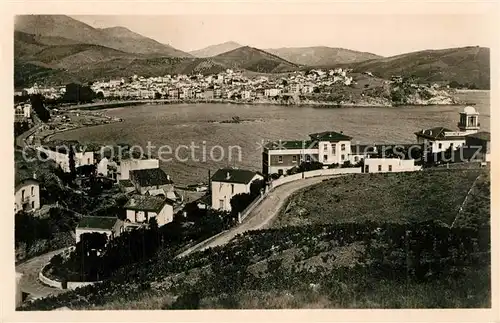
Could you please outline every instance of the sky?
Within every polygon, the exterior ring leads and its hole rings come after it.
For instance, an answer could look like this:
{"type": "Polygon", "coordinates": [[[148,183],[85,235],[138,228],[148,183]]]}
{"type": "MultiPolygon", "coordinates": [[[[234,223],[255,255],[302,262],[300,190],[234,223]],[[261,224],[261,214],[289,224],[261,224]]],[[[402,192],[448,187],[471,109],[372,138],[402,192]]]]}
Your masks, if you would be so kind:
{"type": "Polygon", "coordinates": [[[264,49],[269,48],[319,46],[339,47],[389,56],[425,49],[437,49],[467,46],[478,46],[492,47],[491,38],[493,33],[487,32],[491,26],[491,20],[486,16],[478,14],[440,14],[354,15],[350,14],[332,15],[281,15],[272,14],[268,15],[166,15],[160,16],[132,15],[71,16],[92,26],[100,28],[116,26],[123,26],[133,31],[184,51],[190,51],[229,41],[234,41],[240,44],[264,49]]]}

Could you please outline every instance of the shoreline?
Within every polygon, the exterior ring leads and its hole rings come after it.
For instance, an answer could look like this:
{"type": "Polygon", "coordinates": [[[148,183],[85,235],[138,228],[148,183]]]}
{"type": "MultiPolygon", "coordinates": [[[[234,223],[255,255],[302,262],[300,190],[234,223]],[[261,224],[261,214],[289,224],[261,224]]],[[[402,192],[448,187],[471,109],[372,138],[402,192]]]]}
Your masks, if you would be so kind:
{"type": "Polygon", "coordinates": [[[185,100],[175,99],[153,99],[149,100],[133,100],[119,101],[101,102],[86,104],[79,104],[59,108],[67,111],[78,110],[99,110],[144,105],[162,104],[166,105],[173,104],[224,104],[247,105],[270,105],[283,106],[302,107],[325,108],[351,108],[355,107],[364,108],[395,108],[403,106],[430,106],[434,105],[439,106],[449,106],[472,105],[474,104],[465,102],[442,104],[418,104],[396,105],[378,103],[366,103],[362,102],[356,103],[345,103],[341,104],[332,102],[324,102],[318,101],[299,103],[285,103],[278,101],[248,101],[221,99],[214,99],[210,100],[200,99],[185,100]]]}

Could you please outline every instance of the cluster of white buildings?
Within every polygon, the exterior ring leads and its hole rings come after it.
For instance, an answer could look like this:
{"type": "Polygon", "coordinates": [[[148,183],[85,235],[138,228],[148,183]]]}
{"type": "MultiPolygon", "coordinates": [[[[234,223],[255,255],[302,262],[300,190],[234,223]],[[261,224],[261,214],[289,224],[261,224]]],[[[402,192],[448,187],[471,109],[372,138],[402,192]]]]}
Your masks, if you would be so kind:
{"type": "MultiPolygon", "coordinates": [[[[346,135],[341,132],[327,131],[326,132],[311,134],[309,140],[269,142],[264,148],[262,160],[263,174],[272,174],[285,175],[289,169],[298,167],[302,162],[319,162],[327,167],[331,165],[342,165],[346,163],[353,165],[363,162],[364,167],[363,171],[367,173],[378,172],[394,172],[419,170],[421,166],[416,166],[413,159],[387,158],[372,158],[379,153],[377,145],[355,145],[351,144],[352,137],[346,135]]],[[[474,156],[486,161],[490,161],[490,134],[486,132],[479,132],[480,126],[478,118],[479,114],[474,108],[469,106],[459,113],[458,131],[453,131],[443,127],[424,129],[415,133],[417,140],[416,144],[424,148],[424,153],[431,153],[435,154],[444,152],[449,149],[454,150],[460,148],[464,151],[477,149],[479,153],[474,156]]]]}
{"type": "Polygon", "coordinates": [[[306,72],[295,72],[286,77],[272,80],[264,76],[258,76],[251,78],[245,76],[240,72],[229,69],[215,75],[204,76],[200,74],[196,75],[170,75],[146,78],[141,76],[134,76],[130,78],[122,78],[106,81],[95,81],[91,87],[93,91],[97,93],[101,92],[105,98],[130,98],[153,99],[157,97],[176,100],[182,100],[199,99],[203,100],[222,99],[230,99],[253,100],[273,97],[289,94],[308,94],[313,92],[316,88],[340,83],[347,86],[353,83],[353,77],[348,75],[349,70],[339,68],[325,71],[319,69],[306,72]]]}
{"type": "Polygon", "coordinates": [[[46,87],[40,86],[36,83],[32,86],[27,88],[15,90],[14,92],[14,96],[24,96],[29,95],[40,94],[49,99],[56,99],[62,96],[63,96],[66,91],[66,87],[65,86],[61,86],[53,87],[55,86],[46,87]]]}
{"type": "MultiPolygon", "coordinates": [[[[126,230],[148,225],[151,219],[155,218],[159,227],[173,221],[174,203],[179,200],[179,196],[175,193],[172,179],[160,167],[158,159],[150,158],[132,158],[126,153],[116,158],[110,158],[103,156],[104,151],[86,151],[84,146],[72,145],[74,154],[75,167],[95,165],[96,176],[114,181],[119,184],[122,190],[129,195],[129,200],[124,207],[126,212],[126,219],[119,219],[115,216],[105,217],[84,216],[76,229],[76,242],[80,240],[81,234],[92,232],[106,233],[108,237],[113,238],[126,230]]],[[[30,179],[16,185],[16,203],[15,208],[16,212],[22,209],[32,211],[40,208],[38,182],[34,179],[30,179]]],[[[54,161],[64,172],[70,172],[69,146],[60,145],[48,147],[40,146],[36,147],[42,157],[54,161]]]]}

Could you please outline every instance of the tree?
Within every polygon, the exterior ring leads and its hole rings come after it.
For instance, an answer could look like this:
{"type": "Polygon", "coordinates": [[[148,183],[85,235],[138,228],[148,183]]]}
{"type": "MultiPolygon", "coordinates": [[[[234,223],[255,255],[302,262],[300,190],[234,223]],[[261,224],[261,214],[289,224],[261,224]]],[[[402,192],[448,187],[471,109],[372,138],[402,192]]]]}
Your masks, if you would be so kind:
{"type": "Polygon", "coordinates": [[[73,103],[79,103],[92,102],[96,97],[95,92],[88,86],[83,86],[80,84],[75,83],[71,83],[66,85],[66,91],[62,99],[63,101],[73,103]]]}
{"type": "Polygon", "coordinates": [[[73,181],[76,177],[76,167],[75,158],[75,154],[73,146],[70,146],[68,154],[69,161],[69,165],[71,177],[71,178],[73,181]]]}
{"type": "Polygon", "coordinates": [[[44,103],[44,97],[40,94],[35,94],[30,97],[30,102],[32,106],[32,108],[35,112],[39,119],[43,122],[48,122],[50,119],[50,112],[45,108],[44,103]]]}
{"type": "Polygon", "coordinates": [[[264,189],[265,185],[265,181],[260,179],[256,179],[258,180],[254,180],[250,185],[250,195],[254,198],[260,195],[262,189],[264,189]]]}
{"type": "Polygon", "coordinates": [[[250,194],[246,193],[241,193],[232,197],[230,201],[232,214],[237,214],[240,212],[244,211],[253,200],[252,196],[250,194]]]}

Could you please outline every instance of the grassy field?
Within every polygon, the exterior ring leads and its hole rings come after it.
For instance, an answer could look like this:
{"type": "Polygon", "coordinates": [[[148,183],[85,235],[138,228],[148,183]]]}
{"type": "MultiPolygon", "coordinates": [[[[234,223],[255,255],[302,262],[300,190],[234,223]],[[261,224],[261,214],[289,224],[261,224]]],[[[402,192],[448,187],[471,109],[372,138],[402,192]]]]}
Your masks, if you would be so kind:
{"type": "MultiPolygon", "coordinates": [[[[325,224],[344,222],[361,222],[365,221],[402,223],[419,222],[431,220],[438,220],[448,225],[452,224],[468,192],[476,178],[484,171],[476,169],[462,170],[449,170],[444,169],[437,171],[432,171],[405,173],[392,173],[349,176],[333,179],[300,191],[293,195],[273,223],[271,227],[281,227],[290,225],[325,224]]],[[[489,196],[489,187],[487,194],[489,196]]]]}

